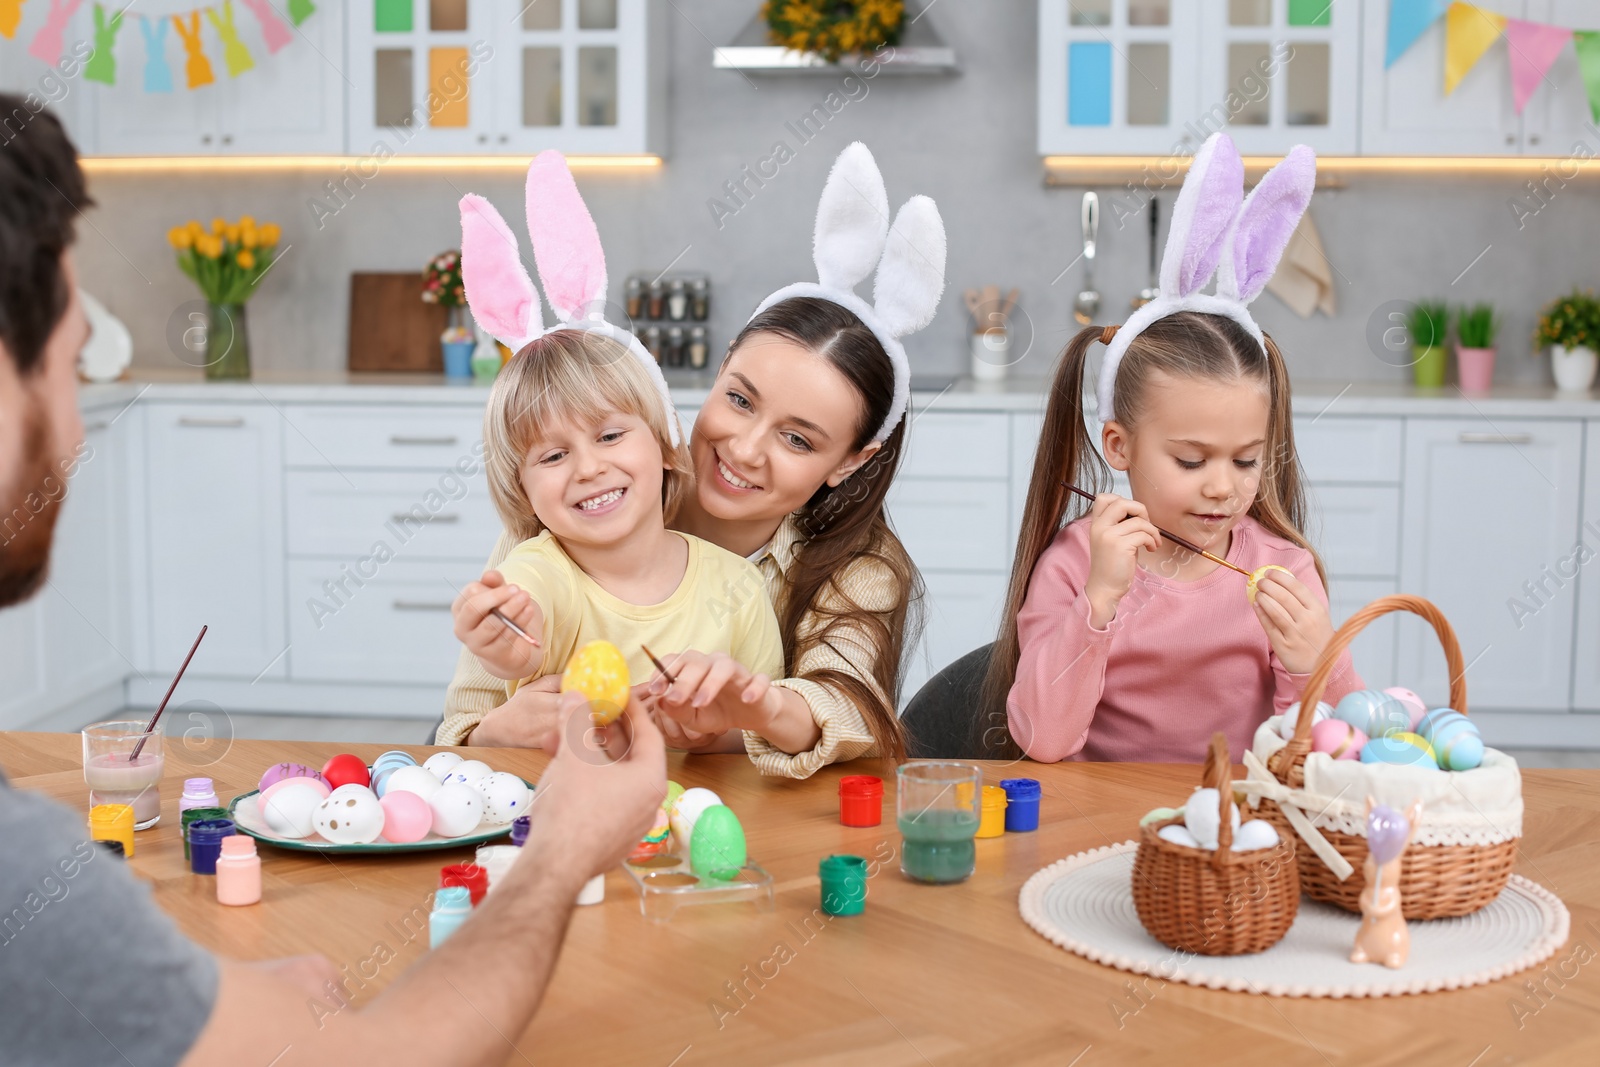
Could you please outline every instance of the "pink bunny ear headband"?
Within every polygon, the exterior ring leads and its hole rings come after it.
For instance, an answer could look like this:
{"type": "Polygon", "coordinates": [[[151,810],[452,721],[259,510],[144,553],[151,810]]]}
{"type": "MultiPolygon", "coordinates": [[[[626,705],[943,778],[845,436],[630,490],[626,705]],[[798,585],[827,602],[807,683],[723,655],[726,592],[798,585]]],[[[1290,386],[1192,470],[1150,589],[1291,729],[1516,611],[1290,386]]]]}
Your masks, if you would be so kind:
{"type": "Polygon", "coordinates": [[[1212,134],[1194,156],[1175,204],[1160,271],[1160,296],[1134,312],[1116,332],[1108,346],[1098,385],[1098,413],[1102,423],[1114,417],[1114,383],[1121,360],[1134,338],[1156,320],[1183,310],[1226,316],[1243,326],[1264,348],[1263,333],[1246,309],[1268,283],[1310,200],[1315,184],[1316,157],[1310,148],[1298,144],[1262,178],[1247,198],[1243,196],[1243,164],[1233,140],[1221,132],[1212,134]],[[1199,293],[1215,273],[1215,294],[1199,293]]]}
{"type": "Polygon", "coordinates": [[[803,297],[823,298],[849,309],[872,331],[888,354],[894,373],[894,396],[888,416],[873,440],[884,441],[903,418],[910,398],[910,368],[900,338],[920,330],[933,319],[945,284],[946,239],[942,220],[932,199],[914,195],[899,210],[890,226],[888,200],[883,180],[869,149],[858,141],[845,148],[834,163],[822,193],[815,222],[813,256],[819,281],[794,283],[771,294],[756,309],[755,316],[786,298],[803,297]],[[874,301],[870,305],[853,291],[875,267],[874,301]]]}
{"type": "Polygon", "coordinates": [[[586,330],[607,336],[622,345],[644,364],[664,404],[672,445],[681,443],[679,420],[660,366],[632,333],[604,320],[607,285],[606,263],[596,227],[561,152],[547,149],[534,158],[527,173],[525,197],[527,222],[541,284],[558,321],[545,329],[540,298],[522,264],[517,239],[500,215],[483,197],[468,193],[459,202],[462,226],[461,267],[469,306],[478,326],[516,352],[543,335],[562,329],[586,330]]]}

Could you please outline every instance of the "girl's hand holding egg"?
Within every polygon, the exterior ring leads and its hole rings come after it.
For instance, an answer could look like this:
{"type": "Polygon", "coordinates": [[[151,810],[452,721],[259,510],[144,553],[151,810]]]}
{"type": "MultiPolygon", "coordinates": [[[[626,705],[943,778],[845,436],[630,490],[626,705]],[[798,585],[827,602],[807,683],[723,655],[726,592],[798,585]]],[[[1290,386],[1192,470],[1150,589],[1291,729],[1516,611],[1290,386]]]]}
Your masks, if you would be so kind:
{"type": "Polygon", "coordinates": [[[1145,504],[1109,493],[1097,494],[1090,513],[1090,570],[1083,589],[1092,606],[1090,621],[1095,628],[1103,629],[1115,616],[1117,606],[1129,590],[1138,564],[1138,553],[1141,548],[1159,553],[1161,546],[1160,533],[1151,522],[1145,504]]]}
{"type": "Polygon", "coordinates": [[[1252,574],[1256,594],[1252,601],[1253,608],[1278,659],[1290,674],[1307,674],[1312,672],[1334,632],[1326,604],[1308,587],[1290,572],[1274,565],[1259,569],[1252,574]]]}
{"type": "Polygon", "coordinates": [[[484,572],[481,580],[464,585],[451,605],[455,636],[474,654],[491,674],[508,681],[516,681],[537,675],[545,660],[542,647],[526,640],[491,613],[496,610],[508,617],[536,640],[544,629],[543,611],[523,589],[507,583],[498,570],[484,572]]]}

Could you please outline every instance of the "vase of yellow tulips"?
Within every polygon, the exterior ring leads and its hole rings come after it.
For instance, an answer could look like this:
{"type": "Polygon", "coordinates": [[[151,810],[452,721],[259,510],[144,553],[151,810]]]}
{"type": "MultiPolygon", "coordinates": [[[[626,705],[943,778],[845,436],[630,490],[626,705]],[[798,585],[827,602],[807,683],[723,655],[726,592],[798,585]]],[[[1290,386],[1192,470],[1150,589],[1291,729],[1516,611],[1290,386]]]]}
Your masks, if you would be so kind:
{"type": "Polygon", "coordinates": [[[195,219],[169,230],[168,240],[176,251],[179,269],[194,280],[208,304],[207,325],[204,337],[204,366],[206,379],[247,379],[250,375],[250,354],[244,306],[276,259],[280,230],[275,223],[258,223],[247,214],[233,224],[220,217],[212,219],[209,230],[195,219]]]}

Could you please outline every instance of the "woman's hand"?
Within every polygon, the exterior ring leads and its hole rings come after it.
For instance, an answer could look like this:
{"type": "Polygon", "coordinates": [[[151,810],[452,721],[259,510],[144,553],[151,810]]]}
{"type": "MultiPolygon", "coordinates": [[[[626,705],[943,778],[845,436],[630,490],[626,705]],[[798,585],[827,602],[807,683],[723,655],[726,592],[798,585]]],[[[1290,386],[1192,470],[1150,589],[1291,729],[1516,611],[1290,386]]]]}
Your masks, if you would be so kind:
{"type": "Polygon", "coordinates": [[[1160,533],[1150,521],[1147,508],[1141,503],[1110,493],[1097,494],[1090,513],[1090,568],[1084,591],[1091,604],[1090,625],[1101,630],[1115,617],[1117,605],[1130,589],[1141,547],[1157,553],[1161,549],[1160,533]]]}
{"type": "Polygon", "coordinates": [[[478,659],[489,673],[505,680],[517,680],[538,674],[545,655],[537,640],[543,631],[543,611],[523,589],[507,583],[497,570],[484,572],[481,581],[469,583],[461,589],[451,606],[455,635],[478,659]],[[496,609],[511,619],[534,640],[526,640],[490,613],[496,609]]]}
{"type": "Polygon", "coordinates": [[[761,731],[771,718],[773,692],[770,678],[763,674],[754,674],[727,654],[689,651],[668,657],[664,662],[677,681],[670,684],[662,677],[654,677],[648,687],[660,714],[697,735],[721,734],[729,730],[761,731]]]}
{"type": "Polygon", "coordinates": [[[1310,588],[1292,574],[1279,570],[1269,570],[1258,581],[1254,609],[1274,651],[1286,670],[1294,674],[1306,674],[1312,672],[1332,637],[1334,630],[1327,608],[1310,588]]]}
{"type": "Polygon", "coordinates": [[[520,687],[506,702],[490,710],[468,735],[465,743],[470,746],[545,748],[549,737],[558,730],[561,722],[559,691],[560,675],[546,675],[520,687]]]}

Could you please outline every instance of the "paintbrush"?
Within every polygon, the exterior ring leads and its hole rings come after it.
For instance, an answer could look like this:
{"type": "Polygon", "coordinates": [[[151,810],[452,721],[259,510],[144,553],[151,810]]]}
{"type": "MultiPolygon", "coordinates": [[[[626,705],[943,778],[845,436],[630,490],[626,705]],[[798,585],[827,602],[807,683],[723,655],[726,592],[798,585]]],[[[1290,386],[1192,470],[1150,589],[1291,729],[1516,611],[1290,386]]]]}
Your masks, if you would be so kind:
{"type": "Polygon", "coordinates": [[[491,614],[512,631],[529,643],[538,648],[539,642],[497,608],[491,610],[491,614]]]}
{"type": "MultiPolygon", "coordinates": [[[[1164,537],[1184,548],[1214,562],[1244,575],[1248,578],[1252,576],[1251,572],[1207,551],[1199,546],[1179,536],[1157,527],[1157,531],[1164,537]]],[[[1095,499],[1094,495],[1072,484],[1063,482],[1061,486],[1075,493],[1092,503],[1095,499]]]]}
{"type": "Polygon", "coordinates": [[[134,747],[129,757],[130,764],[136,759],[154,729],[166,706],[199,646],[208,629],[208,625],[203,625],[195,641],[154,714],[147,725],[146,730],[134,747]]]}
{"type": "Polygon", "coordinates": [[[648,647],[641,644],[642,649],[656,668],[666,679],[671,684],[675,684],[677,680],[675,676],[671,674],[661,660],[654,655],[648,647]]]}

